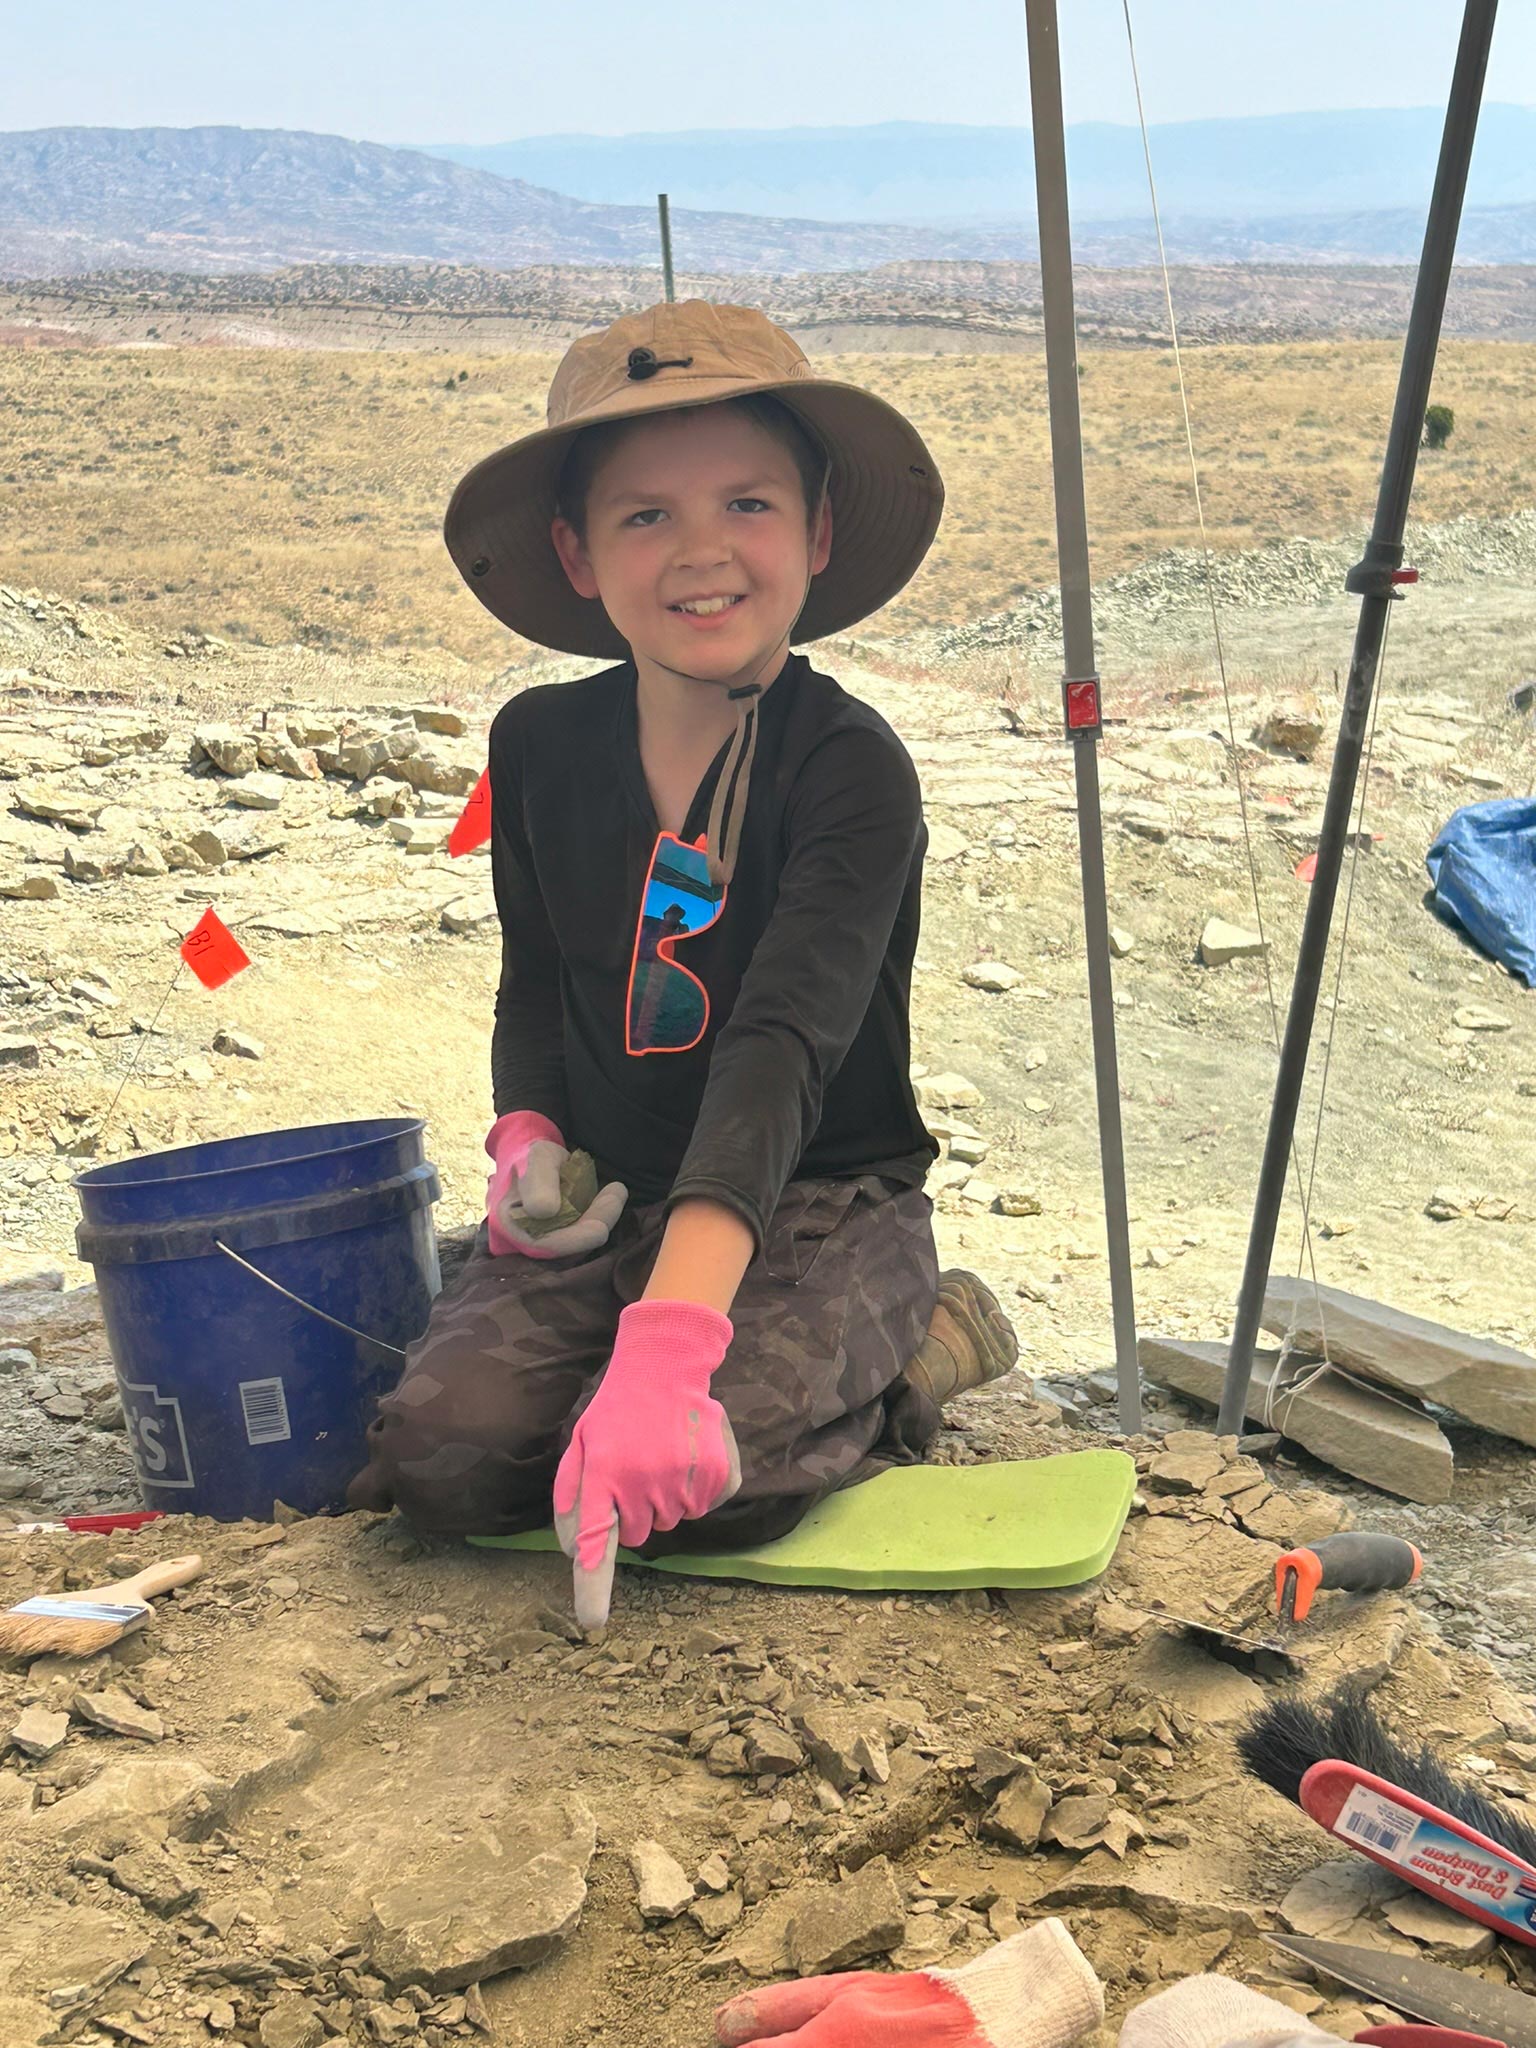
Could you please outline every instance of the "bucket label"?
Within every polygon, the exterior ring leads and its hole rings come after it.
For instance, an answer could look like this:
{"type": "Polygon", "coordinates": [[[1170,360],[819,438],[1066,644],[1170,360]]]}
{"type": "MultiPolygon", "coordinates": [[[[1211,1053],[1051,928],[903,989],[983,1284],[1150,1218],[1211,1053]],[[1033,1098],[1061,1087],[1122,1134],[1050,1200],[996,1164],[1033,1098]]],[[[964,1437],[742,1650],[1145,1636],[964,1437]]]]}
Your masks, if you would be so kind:
{"type": "Polygon", "coordinates": [[[153,1383],[131,1383],[123,1380],[120,1387],[130,1441],[139,1478],[147,1486],[191,1489],[196,1484],[179,1399],[162,1395],[153,1383]]]}
{"type": "Polygon", "coordinates": [[[238,1383],[248,1445],[257,1446],[291,1440],[291,1430],[283,1382],[278,1376],[238,1383]]]}

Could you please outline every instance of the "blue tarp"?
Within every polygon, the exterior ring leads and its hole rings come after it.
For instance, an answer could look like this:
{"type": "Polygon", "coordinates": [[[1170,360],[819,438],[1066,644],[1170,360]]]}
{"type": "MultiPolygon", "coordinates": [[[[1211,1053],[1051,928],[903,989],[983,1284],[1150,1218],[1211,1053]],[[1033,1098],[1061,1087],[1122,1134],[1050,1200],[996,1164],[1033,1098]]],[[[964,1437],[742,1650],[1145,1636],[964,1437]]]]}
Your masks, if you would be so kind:
{"type": "Polygon", "coordinates": [[[1454,813],[1425,856],[1433,888],[1433,907],[1531,987],[1536,987],[1536,798],[1514,798],[1467,805],[1454,813]]]}

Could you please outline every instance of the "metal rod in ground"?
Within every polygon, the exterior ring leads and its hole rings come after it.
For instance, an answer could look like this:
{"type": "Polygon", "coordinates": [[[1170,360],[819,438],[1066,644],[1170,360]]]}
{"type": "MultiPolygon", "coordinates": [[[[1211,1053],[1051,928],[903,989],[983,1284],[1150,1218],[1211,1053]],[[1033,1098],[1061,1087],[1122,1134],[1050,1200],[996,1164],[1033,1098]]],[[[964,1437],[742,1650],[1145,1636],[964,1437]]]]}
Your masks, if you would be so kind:
{"type": "Polygon", "coordinates": [[[1119,1426],[1128,1435],[1141,1430],[1141,1405],[1120,1102],[1097,753],[1102,726],[1094,652],[1091,582],[1085,503],[1072,267],[1056,0],[1027,0],[1026,11],[1058,557],[1062,604],[1066,727],[1073,746],[1092,1036],[1117,1372],[1119,1426]]]}
{"type": "Polygon", "coordinates": [[[665,301],[671,304],[674,300],[674,280],[672,258],[668,194],[658,194],[658,202],[663,268],[665,301]]]}
{"type": "Polygon", "coordinates": [[[143,1048],[155,1031],[162,1013],[177,983],[184,962],[178,954],[177,966],[147,1027],[139,1036],[130,1059],[95,1137],[98,1152],[104,1147],[106,1136],[118,1104],[127,1085],[135,1070],[143,1048]]]}
{"type": "Polygon", "coordinates": [[[1362,600],[1324,812],[1314,879],[1309,892],[1218,1420],[1220,1433],[1242,1432],[1265,1292],[1369,714],[1395,576],[1403,561],[1403,535],[1435,360],[1498,0],[1466,0],[1460,41],[1372,531],[1362,562],[1349,572],[1345,586],[1362,600]]]}

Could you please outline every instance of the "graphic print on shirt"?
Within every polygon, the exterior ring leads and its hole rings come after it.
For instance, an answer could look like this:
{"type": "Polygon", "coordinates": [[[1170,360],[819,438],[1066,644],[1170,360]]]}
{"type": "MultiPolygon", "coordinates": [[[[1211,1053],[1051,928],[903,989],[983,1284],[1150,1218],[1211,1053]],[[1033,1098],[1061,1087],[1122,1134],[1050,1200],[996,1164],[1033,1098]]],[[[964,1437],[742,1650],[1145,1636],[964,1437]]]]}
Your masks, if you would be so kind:
{"type": "Polygon", "coordinates": [[[707,834],[691,845],[674,833],[663,831],[657,837],[642,890],[628,989],[626,1017],[626,1050],[630,1055],[691,1050],[704,1035],[710,1014],[708,993],[701,981],[674,958],[673,947],[713,925],[723,912],[727,886],[710,882],[707,864],[707,834]]]}

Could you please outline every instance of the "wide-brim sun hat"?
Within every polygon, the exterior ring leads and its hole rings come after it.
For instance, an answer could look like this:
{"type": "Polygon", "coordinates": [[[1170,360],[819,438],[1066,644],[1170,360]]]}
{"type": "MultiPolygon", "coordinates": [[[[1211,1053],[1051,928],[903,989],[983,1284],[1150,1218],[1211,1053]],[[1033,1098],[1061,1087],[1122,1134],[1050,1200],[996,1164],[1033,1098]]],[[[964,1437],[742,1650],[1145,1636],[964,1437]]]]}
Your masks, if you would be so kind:
{"type": "Polygon", "coordinates": [[[938,468],[918,431],[896,408],[862,387],[816,374],[796,342],[755,307],[691,299],[654,305],[573,342],[555,372],[548,395],[546,424],[480,460],[457,484],[445,515],[444,537],[452,559],[472,591],[497,618],[531,642],[569,654],[623,660],[631,654],[598,598],[583,598],[573,589],[550,538],[559,474],[570,445],[581,428],[759,393],[775,395],[808,425],[830,462],[828,494],[833,510],[832,550],[826,568],[816,575],[789,638],[797,644],[823,639],[870,617],[906,585],[926,555],[939,524],[945,494],[938,468]]]}

